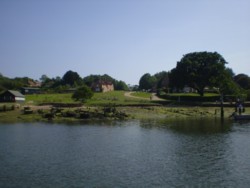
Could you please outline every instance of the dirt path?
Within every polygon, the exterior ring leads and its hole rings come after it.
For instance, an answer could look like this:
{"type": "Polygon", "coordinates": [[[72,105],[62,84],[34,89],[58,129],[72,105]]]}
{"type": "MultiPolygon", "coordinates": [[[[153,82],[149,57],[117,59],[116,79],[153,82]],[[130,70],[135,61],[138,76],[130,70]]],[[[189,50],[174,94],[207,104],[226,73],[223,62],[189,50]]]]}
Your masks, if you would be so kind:
{"type": "Polygon", "coordinates": [[[132,93],[135,93],[133,92],[125,92],[124,96],[125,95],[127,97],[135,98],[140,99],[146,100],[159,101],[164,101],[166,100],[160,98],[155,94],[157,93],[152,93],[151,97],[152,96],[151,98],[137,97],[132,95],[132,93]]]}

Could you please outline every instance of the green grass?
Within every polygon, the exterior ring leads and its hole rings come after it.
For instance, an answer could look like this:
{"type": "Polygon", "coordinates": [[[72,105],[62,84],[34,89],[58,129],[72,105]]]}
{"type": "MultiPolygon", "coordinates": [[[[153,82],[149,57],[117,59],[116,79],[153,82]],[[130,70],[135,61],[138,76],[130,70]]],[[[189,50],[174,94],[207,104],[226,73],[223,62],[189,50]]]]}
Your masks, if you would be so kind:
{"type": "MultiPolygon", "coordinates": [[[[150,103],[150,101],[140,99],[125,97],[124,95],[125,91],[110,91],[112,92],[98,93],[94,93],[94,96],[85,103],[87,105],[93,106],[98,106],[98,105],[102,106],[110,104],[122,105],[137,104],[141,104],[150,103]]],[[[32,104],[37,105],[43,103],[74,103],[77,101],[72,100],[71,96],[73,95],[69,93],[65,94],[44,94],[26,95],[26,104],[32,104]]],[[[149,97],[150,96],[146,97],[149,98],[149,97]]]]}
{"type": "Polygon", "coordinates": [[[150,98],[152,94],[151,93],[143,92],[135,92],[131,94],[132,96],[139,97],[147,99],[151,99],[150,98]]]}
{"type": "Polygon", "coordinates": [[[126,93],[123,91],[111,91],[113,92],[99,93],[95,93],[93,97],[89,100],[88,100],[86,104],[89,105],[101,105],[101,106],[109,104],[123,105],[138,104],[143,104],[148,103],[150,102],[146,100],[133,98],[127,97],[124,94],[126,93]]]}
{"type": "Polygon", "coordinates": [[[30,95],[26,95],[26,103],[29,104],[33,104],[50,103],[74,103],[75,101],[71,99],[72,94],[66,93],[68,94],[38,94],[30,95]]]}
{"type": "MultiPolygon", "coordinates": [[[[171,93],[167,95],[172,96],[181,96],[179,97],[184,96],[199,96],[197,97],[201,96],[197,93],[171,93]]],[[[219,96],[219,94],[215,93],[204,93],[204,97],[219,96]]]]}
{"type": "MultiPolygon", "coordinates": [[[[152,104],[150,100],[147,100],[151,97],[151,93],[141,92],[136,92],[131,94],[136,97],[141,97],[139,98],[135,98],[127,97],[124,95],[125,91],[110,91],[112,92],[100,93],[94,93],[94,96],[85,103],[85,105],[94,106],[99,106],[97,105],[104,106],[110,104],[123,105],[144,104],[152,104]]],[[[72,94],[70,93],[66,93],[68,94],[42,94],[26,95],[26,102],[25,102],[27,105],[32,104],[37,105],[43,103],[78,103],[71,98],[72,94]]],[[[175,93],[170,95],[174,96],[199,96],[198,94],[194,93],[175,93]]],[[[206,93],[205,96],[216,96],[217,94],[210,93],[206,93]]]]}

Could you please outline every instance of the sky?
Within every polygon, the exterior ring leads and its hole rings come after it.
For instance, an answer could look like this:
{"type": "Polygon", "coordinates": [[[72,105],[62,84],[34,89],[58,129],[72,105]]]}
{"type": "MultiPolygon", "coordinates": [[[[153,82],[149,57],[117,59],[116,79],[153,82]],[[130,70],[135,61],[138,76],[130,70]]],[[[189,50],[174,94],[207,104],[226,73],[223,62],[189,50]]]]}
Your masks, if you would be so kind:
{"type": "Polygon", "coordinates": [[[76,71],[82,78],[91,74],[107,74],[118,80],[124,81],[128,84],[137,84],[142,75],[146,73],[154,74],[163,71],[169,71],[175,67],[177,62],[187,53],[204,51],[217,52],[228,62],[227,67],[232,68],[235,74],[243,73],[250,76],[250,0],[244,0],[39,0],[0,0],[0,73],[8,78],[21,77],[28,77],[39,80],[44,74],[51,78],[64,75],[69,70],[76,71]]]}

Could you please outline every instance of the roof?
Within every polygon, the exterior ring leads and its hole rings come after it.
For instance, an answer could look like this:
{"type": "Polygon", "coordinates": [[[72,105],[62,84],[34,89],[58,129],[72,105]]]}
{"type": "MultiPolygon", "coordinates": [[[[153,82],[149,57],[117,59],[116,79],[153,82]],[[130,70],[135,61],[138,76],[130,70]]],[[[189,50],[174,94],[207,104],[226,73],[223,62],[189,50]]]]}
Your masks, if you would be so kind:
{"type": "Polygon", "coordinates": [[[15,96],[16,97],[26,97],[19,92],[20,91],[9,90],[7,91],[9,92],[15,96]]]}

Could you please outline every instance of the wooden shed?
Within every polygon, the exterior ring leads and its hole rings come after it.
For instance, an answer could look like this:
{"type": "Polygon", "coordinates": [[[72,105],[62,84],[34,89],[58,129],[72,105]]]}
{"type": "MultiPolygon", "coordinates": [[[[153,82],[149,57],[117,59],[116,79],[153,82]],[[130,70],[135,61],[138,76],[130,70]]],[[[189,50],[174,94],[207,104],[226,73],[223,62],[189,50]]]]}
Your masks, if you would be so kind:
{"type": "Polygon", "coordinates": [[[8,90],[0,94],[0,102],[24,102],[25,100],[25,96],[18,91],[10,90],[8,90]]]}

